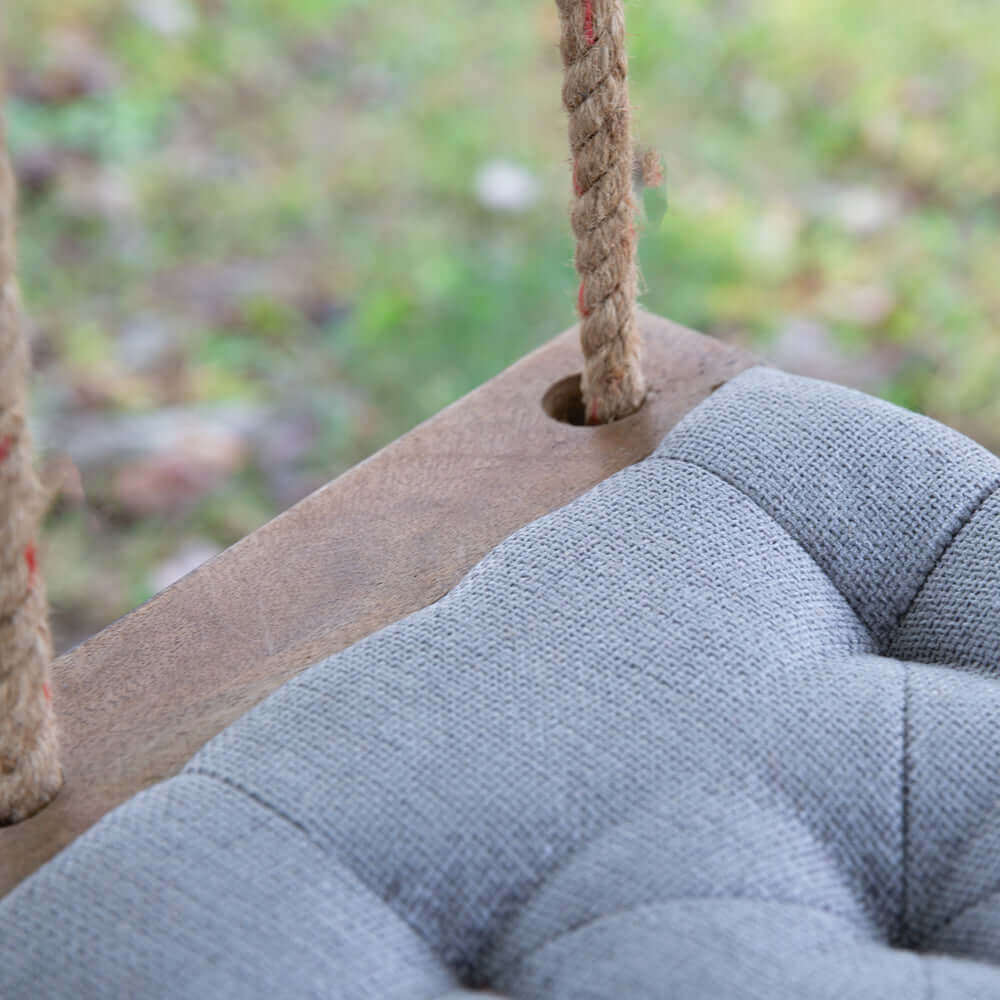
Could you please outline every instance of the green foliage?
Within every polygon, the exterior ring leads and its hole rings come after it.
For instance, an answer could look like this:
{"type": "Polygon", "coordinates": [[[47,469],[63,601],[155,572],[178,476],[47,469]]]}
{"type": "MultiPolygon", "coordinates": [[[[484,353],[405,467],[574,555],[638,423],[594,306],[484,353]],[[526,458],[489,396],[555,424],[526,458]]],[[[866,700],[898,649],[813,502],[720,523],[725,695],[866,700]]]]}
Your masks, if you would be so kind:
{"type": "MultiPolygon", "coordinates": [[[[22,277],[28,308],[54,357],[42,379],[69,383],[123,373],[115,345],[131,316],[148,310],[181,331],[171,379],[142,370],[96,405],[195,405],[224,400],[305,411],[316,424],[316,438],[300,459],[317,478],[329,477],[483,381],[575,320],[576,281],[566,210],[570,191],[555,4],[310,0],[185,0],[197,18],[187,31],[164,36],[123,0],[34,0],[10,26],[13,79],[51,71],[49,47],[74,32],[113,68],[108,85],[66,100],[41,103],[26,91],[8,102],[9,143],[22,164],[48,156],[54,176],[23,197],[21,227],[22,277]],[[491,210],[475,195],[478,170],[494,159],[515,162],[537,181],[538,200],[514,214],[491,210]]],[[[645,307],[712,334],[741,340],[767,353],[789,318],[808,317],[828,328],[833,347],[876,372],[866,388],[945,420],[1000,449],[1000,62],[995,57],[996,2],[961,0],[911,9],[859,0],[769,0],[759,3],[630,0],[627,6],[633,102],[638,138],[664,155],[669,187],[644,192],[640,247],[645,307]]],[[[248,470],[154,532],[163,545],[193,531],[227,545],[280,507],[251,461],[248,470]]],[[[158,546],[124,540],[119,551],[139,568],[118,574],[119,612],[139,593],[158,546]]],[[[77,559],[84,523],[67,515],[53,524],[53,545],[77,559]]],[[[56,597],[67,607],[88,601],[86,575],[56,597]]],[[[57,408],[66,394],[45,391],[38,405],[57,408]]],[[[122,532],[146,531],[125,517],[122,532]]]]}
{"type": "Polygon", "coordinates": [[[169,124],[172,108],[167,102],[123,94],[90,97],[59,106],[41,106],[13,98],[7,103],[6,116],[9,142],[12,149],[28,151],[51,146],[103,160],[132,163],[156,147],[169,124]]]}

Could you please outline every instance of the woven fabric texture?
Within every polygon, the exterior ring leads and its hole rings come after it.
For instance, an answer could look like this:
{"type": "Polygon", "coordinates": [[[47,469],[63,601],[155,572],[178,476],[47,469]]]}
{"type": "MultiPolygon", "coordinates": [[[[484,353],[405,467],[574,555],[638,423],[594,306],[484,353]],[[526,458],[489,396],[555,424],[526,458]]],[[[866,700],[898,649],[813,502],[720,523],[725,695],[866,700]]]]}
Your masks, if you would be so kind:
{"type": "Polygon", "coordinates": [[[455,1000],[485,989],[516,1000],[606,1000],[677,997],[711,1000],[985,1000],[1000,994],[1000,460],[939,424],[850,390],[757,367],[735,378],[684,419],[651,456],[505,540],[445,598],[304,672],[201,750],[182,773],[119,808],[0,902],[0,996],[7,998],[313,998],[455,1000]]]}

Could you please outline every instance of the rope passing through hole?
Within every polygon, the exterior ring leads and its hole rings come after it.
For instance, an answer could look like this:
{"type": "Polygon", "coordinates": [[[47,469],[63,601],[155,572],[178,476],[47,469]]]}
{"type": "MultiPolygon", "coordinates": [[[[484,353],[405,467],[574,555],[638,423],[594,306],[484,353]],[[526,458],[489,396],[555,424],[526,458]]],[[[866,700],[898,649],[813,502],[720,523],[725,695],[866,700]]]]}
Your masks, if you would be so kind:
{"type": "Polygon", "coordinates": [[[3,129],[0,121],[0,825],[16,822],[36,812],[56,794],[62,781],[49,675],[52,649],[44,582],[40,574],[35,538],[46,501],[32,462],[32,447],[25,416],[30,353],[20,325],[20,305],[14,271],[14,180],[6,154],[3,129]]]}
{"type": "Polygon", "coordinates": [[[576,241],[575,264],[581,280],[578,296],[584,365],[582,392],[588,424],[606,423],[630,415],[641,406],[646,393],[636,319],[637,286],[635,208],[632,184],[633,156],[628,88],[623,0],[556,0],[561,22],[561,51],[564,68],[563,103],[568,113],[574,200],[570,215],[576,241]]]}

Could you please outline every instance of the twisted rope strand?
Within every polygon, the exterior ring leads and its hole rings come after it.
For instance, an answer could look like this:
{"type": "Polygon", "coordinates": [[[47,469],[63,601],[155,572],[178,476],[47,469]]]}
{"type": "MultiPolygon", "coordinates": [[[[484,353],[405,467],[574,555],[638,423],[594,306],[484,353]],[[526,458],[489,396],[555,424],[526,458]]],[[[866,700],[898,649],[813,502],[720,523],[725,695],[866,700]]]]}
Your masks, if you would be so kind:
{"type": "Polygon", "coordinates": [[[39,573],[34,539],[45,502],[33,465],[31,443],[24,415],[30,355],[19,324],[20,305],[14,273],[14,179],[7,159],[3,130],[0,122],[0,826],[16,822],[36,812],[56,795],[62,780],[49,681],[51,642],[44,584],[39,573]]]}
{"type": "Polygon", "coordinates": [[[561,50],[565,72],[562,98],[569,117],[569,140],[573,163],[573,187],[576,198],[570,213],[576,243],[575,264],[581,279],[578,297],[584,365],[582,391],[588,423],[605,423],[627,416],[640,408],[646,392],[635,313],[637,290],[635,207],[632,185],[633,159],[627,81],[623,0],[557,0],[562,29],[561,50]]]}

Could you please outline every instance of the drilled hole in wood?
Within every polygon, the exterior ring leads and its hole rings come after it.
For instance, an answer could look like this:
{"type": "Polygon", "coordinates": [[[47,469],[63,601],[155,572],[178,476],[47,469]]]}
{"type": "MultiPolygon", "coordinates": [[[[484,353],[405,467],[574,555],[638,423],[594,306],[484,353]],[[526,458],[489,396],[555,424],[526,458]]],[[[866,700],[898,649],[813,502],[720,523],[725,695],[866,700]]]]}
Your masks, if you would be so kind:
{"type": "Polygon", "coordinates": [[[556,420],[578,426],[586,426],[586,420],[581,388],[581,374],[577,373],[557,381],[545,393],[542,400],[542,406],[547,415],[556,420]]]}
{"type": "MultiPolygon", "coordinates": [[[[544,395],[542,401],[542,406],[547,415],[556,420],[576,426],[595,426],[588,423],[582,396],[581,382],[583,377],[578,373],[564,378],[551,385],[544,395]]],[[[640,405],[640,410],[645,403],[645,398],[640,405]]],[[[649,395],[655,393],[651,388],[649,395]]]]}

